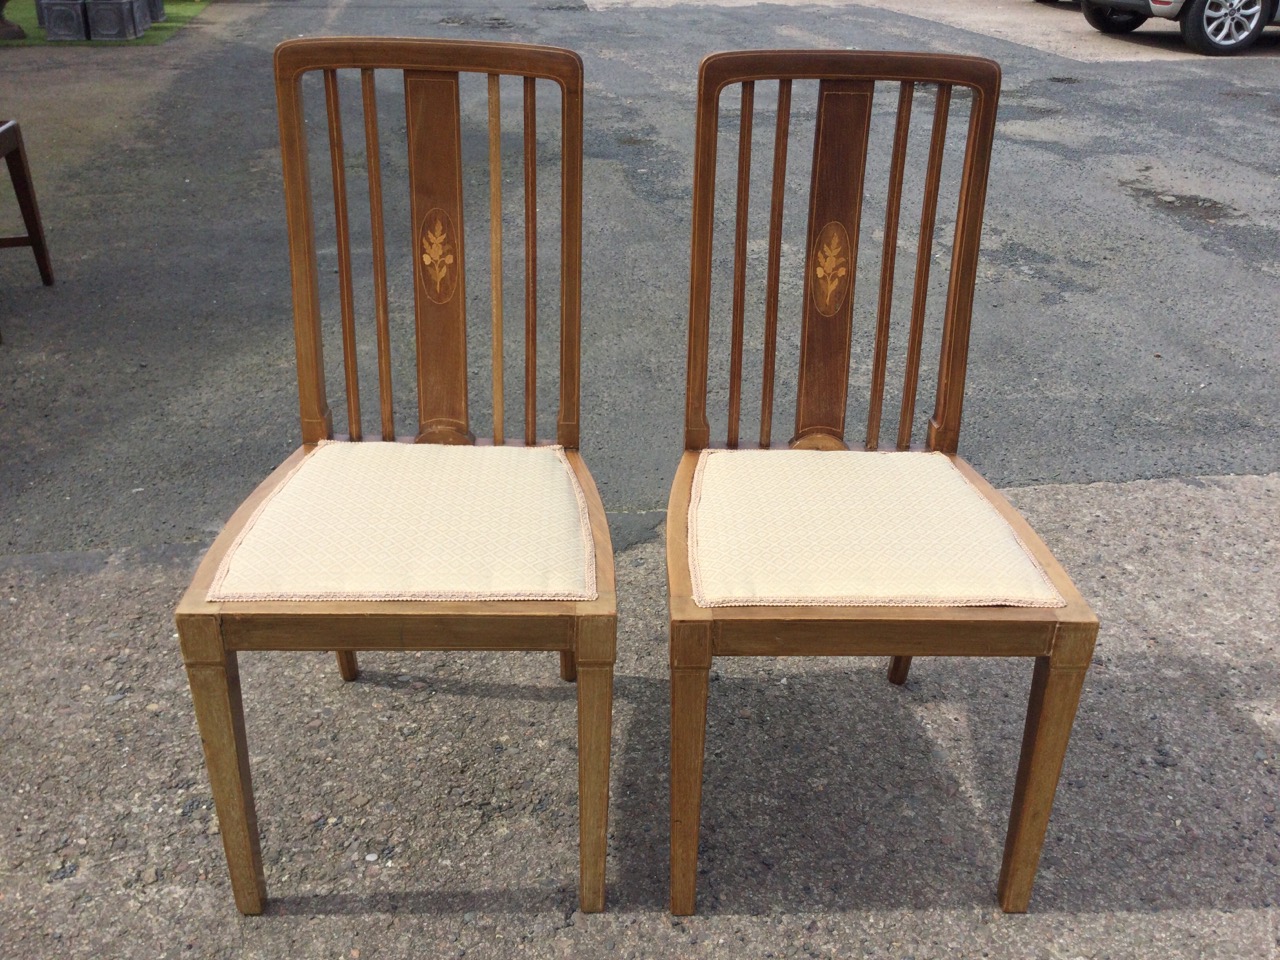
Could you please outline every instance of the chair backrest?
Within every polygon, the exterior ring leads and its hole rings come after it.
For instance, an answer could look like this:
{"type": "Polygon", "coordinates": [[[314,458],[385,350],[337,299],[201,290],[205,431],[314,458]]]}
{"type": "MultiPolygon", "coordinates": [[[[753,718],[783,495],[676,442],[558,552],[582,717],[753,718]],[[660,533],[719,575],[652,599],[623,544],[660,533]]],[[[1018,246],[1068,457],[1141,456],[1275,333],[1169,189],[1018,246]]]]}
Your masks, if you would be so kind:
{"type": "Polygon", "coordinates": [[[382,440],[397,439],[392,391],[392,306],[388,291],[404,285],[388,268],[387,239],[403,238],[408,244],[399,260],[412,275],[414,337],[416,344],[417,425],[410,436],[420,442],[474,443],[468,409],[467,308],[464,208],[463,130],[469,124],[460,92],[463,82],[488,82],[489,262],[480,273],[490,277],[493,420],[493,442],[505,443],[504,414],[503,243],[501,77],[522,77],[523,176],[515,178],[523,195],[524,285],[524,444],[537,444],[538,157],[550,149],[538,140],[538,80],[553,82],[560,93],[559,313],[559,395],[556,442],[574,449],[578,444],[582,165],[582,63],[568,50],[513,44],[367,37],[302,39],[283,42],[274,53],[289,241],[303,441],[309,443],[334,436],[334,419],[327,399],[318,254],[335,255],[317,239],[308,158],[309,129],[324,126],[306,121],[303,100],[304,78],[318,71],[323,86],[336,243],[337,305],[343,351],[347,435],[362,440],[356,313],[357,292],[373,302],[382,440]],[[378,119],[379,71],[403,74],[404,123],[384,124],[404,131],[408,186],[403,221],[385,229],[383,171],[396,168],[381,156],[378,119]],[[369,200],[370,289],[357,285],[352,265],[353,231],[364,226],[348,213],[347,162],[341,119],[343,91],[363,109],[364,176],[369,200]]]}
{"type": "Polygon", "coordinates": [[[743,385],[744,322],[748,250],[765,251],[761,353],[760,447],[771,447],[788,151],[794,81],[813,81],[816,88],[812,174],[802,258],[803,276],[793,448],[847,449],[845,433],[860,247],[867,262],[875,259],[870,229],[860,230],[868,195],[868,162],[873,114],[884,114],[883,128],[893,128],[892,147],[872,157],[884,168],[883,236],[879,252],[879,298],[865,325],[875,333],[870,352],[865,449],[879,448],[895,289],[901,283],[898,250],[915,221],[901,229],[906,169],[918,170],[920,209],[909,323],[895,340],[905,352],[897,449],[910,448],[930,286],[939,286],[938,271],[931,277],[946,144],[960,135],[949,130],[954,90],[969,102],[962,166],[954,181],[956,213],[941,328],[935,409],[928,425],[926,448],[955,453],[958,438],[981,224],[1001,73],[996,63],[972,57],[903,53],[821,51],[746,51],[710,55],[701,66],[697,107],[685,448],[702,449],[712,442],[707,413],[709,340],[712,314],[713,262],[731,257],[713,256],[713,229],[717,216],[716,178],[722,95],[731,86],[740,86],[735,227],[732,248],[732,297],[715,298],[730,327],[725,445],[738,447],[743,385]],[[778,95],[766,244],[748,245],[755,90],[760,83],[776,83],[778,95]],[[932,91],[932,125],[926,152],[910,134],[913,105],[932,91]],[[897,113],[876,109],[882,100],[897,113]]]}

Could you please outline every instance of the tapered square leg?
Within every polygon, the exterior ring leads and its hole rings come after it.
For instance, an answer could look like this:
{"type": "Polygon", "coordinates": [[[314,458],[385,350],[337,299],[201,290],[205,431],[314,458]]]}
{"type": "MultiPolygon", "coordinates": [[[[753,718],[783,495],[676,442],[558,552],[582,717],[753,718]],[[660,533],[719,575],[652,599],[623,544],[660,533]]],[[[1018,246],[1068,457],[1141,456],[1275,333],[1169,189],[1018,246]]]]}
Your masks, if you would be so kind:
{"type": "Polygon", "coordinates": [[[671,623],[671,750],[670,791],[670,907],[673,914],[683,916],[694,914],[696,906],[696,884],[710,660],[710,628],[703,624],[671,623]]]}
{"type": "Polygon", "coordinates": [[[224,650],[215,617],[193,617],[178,620],[181,643],[236,905],[243,914],[261,914],[266,896],[257,821],[252,790],[236,652],[224,650]]]}
{"type": "Polygon", "coordinates": [[[1043,844],[1087,668],[1091,658],[1097,625],[1060,626],[1053,655],[1036,659],[1021,752],[999,885],[999,901],[1004,912],[1021,913],[1027,910],[1043,844]]]}
{"type": "Polygon", "coordinates": [[[888,679],[890,683],[901,686],[905,684],[907,680],[912,661],[912,656],[895,656],[891,658],[888,674],[888,679]]]}
{"type": "Polygon", "coordinates": [[[605,905],[605,881],[607,848],[613,678],[616,628],[615,617],[585,619],[578,626],[576,666],[578,717],[580,857],[579,902],[583,913],[601,912],[605,905]]]}
{"type": "Polygon", "coordinates": [[[577,668],[573,651],[561,651],[559,656],[560,658],[560,676],[563,681],[570,682],[574,682],[577,678],[577,668]]]}
{"type": "Polygon", "coordinates": [[[336,652],[336,658],[340,674],[343,680],[349,682],[356,680],[359,675],[359,668],[357,654],[353,651],[341,650],[336,652]]]}

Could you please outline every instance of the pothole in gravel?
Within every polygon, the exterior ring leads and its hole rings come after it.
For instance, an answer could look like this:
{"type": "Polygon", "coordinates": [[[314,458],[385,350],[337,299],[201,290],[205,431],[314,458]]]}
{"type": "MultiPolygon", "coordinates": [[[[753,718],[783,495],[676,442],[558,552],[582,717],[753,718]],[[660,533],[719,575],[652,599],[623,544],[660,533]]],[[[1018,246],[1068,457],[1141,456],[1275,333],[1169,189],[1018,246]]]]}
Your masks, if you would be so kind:
{"type": "Polygon", "coordinates": [[[1242,216],[1240,212],[1229,205],[1207,197],[1191,194],[1182,194],[1159,189],[1153,186],[1133,181],[1121,181],[1120,185],[1134,197],[1160,210],[1176,215],[1185,216],[1207,222],[1236,219],[1242,216]]]}
{"type": "Polygon", "coordinates": [[[504,16],[499,15],[480,17],[469,15],[454,15],[440,19],[438,23],[445,26],[464,27],[476,27],[494,30],[507,30],[514,29],[515,24],[504,16]]]}

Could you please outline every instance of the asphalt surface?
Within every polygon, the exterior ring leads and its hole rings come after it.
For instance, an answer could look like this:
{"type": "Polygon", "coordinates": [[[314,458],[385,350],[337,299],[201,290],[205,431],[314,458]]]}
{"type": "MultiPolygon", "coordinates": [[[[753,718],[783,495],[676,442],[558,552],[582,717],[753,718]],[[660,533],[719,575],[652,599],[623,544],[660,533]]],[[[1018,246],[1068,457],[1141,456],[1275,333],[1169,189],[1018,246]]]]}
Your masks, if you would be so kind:
{"type": "MultiPolygon", "coordinates": [[[[59,283],[43,289],[27,250],[0,250],[0,601],[0,787],[0,954],[19,956],[502,956],[1275,957],[1280,864],[1276,650],[1280,445],[1276,318],[1280,313],[1280,194],[1276,158],[1278,32],[1247,56],[1215,61],[1188,55],[1168,25],[1150,24],[1128,39],[1089,34],[1072,4],[898,2],[878,6],[292,3],[218,3],[160,48],[7,49],[0,61],[0,115],[22,122],[59,283]],[[462,37],[563,44],[583,54],[587,77],[583,447],[615,525],[622,611],[607,915],[575,915],[573,697],[548,658],[368,657],[365,681],[342,686],[328,658],[244,657],[250,733],[272,908],[264,919],[242,920],[232,907],[170,614],[196,559],[232,509],[297,442],[296,398],[270,50],[291,35],[349,33],[462,37]],[[665,914],[665,627],[659,522],[680,446],[694,93],[698,60],[714,50],[778,45],[916,49],[984,54],[1002,63],[1004,86],[979,275],[961,452],[1024,508],[1104,619],[1029,916],[1000,916],[993,895],[1027,683],[1024,665],[919,662],[905,692],[883,683],[882,664],[775,660],[723,665],[712,695],[700,917],[677,923],[665,914]]],[[[16,205],[0,187],[0,232],[17,232],[16,205]]]]}

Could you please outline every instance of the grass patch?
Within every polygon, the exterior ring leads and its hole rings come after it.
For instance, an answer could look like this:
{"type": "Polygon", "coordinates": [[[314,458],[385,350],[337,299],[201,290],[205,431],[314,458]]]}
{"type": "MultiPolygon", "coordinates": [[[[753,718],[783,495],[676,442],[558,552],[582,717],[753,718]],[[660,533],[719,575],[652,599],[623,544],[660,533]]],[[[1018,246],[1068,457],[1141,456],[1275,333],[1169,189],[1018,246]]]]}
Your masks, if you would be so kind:
{"type": "Polygon", "coordinates": [[[153,23],[141,38],[125,41],[57,41],[51,42],[45,39],[45,30],[37,24],[36,0],[11,0],[3,10],[6,19],[21,26],[28,36],[21,40],[0,40],[0,47],[45,46],[71,47],[92,45],[96,47],[154,45],[163,43],[208,7],[206,0],[165,0],[166,19],[162,22],[153,23]]]}

